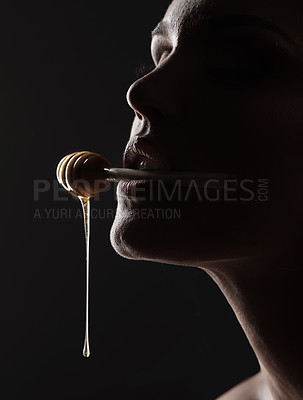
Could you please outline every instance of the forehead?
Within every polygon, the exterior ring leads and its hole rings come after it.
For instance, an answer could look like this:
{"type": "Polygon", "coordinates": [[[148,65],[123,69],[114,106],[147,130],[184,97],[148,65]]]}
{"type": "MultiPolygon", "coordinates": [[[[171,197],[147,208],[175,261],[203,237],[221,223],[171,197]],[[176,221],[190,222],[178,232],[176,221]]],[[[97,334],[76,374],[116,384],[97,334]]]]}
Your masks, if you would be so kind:
{"type": "Polygon", "coordinates": [[[171,31],[174,35],[183,33],[182,31],[200,24],[204,19],[219,17],[229,15],[242,15],[255,16],[269,21],[279,26],[292,36],[303,38],[303,26],[302,22],[303,12],[303,0],[236,0],[174,0],[170,5],[165,15],[164,19],[167,23],[171,31]]]}

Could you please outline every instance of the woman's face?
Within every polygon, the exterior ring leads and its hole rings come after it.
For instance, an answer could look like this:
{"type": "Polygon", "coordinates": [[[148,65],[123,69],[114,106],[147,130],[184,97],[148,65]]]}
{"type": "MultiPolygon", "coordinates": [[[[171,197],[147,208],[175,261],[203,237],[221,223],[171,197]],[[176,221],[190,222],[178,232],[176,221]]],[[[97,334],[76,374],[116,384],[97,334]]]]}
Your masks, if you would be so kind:
{"type": "Polygon", "coordinates": [[[302,16],[303,8],[301,0],[282,1],[274,0],[174,0],[153,34],[151,50],[155,68],[129,87],[128,101],[135,113],[130,139],[124,158],[126,168],[165,169],[209,173],[232,174],[238,181],[225,181],[223,190],[199,189],[194,185],[189,188],[156,184],[152,186],[136,182],[131,185],[119,184],[117,213],[111,232],[111,241],[116,251],[124,257],[185,265],[202,266],[214,261],[218,262],[293,251],[301,240],[303,193],[301,187],[303,156],[303,65],[302,47],[303,39],[302,16]]]}

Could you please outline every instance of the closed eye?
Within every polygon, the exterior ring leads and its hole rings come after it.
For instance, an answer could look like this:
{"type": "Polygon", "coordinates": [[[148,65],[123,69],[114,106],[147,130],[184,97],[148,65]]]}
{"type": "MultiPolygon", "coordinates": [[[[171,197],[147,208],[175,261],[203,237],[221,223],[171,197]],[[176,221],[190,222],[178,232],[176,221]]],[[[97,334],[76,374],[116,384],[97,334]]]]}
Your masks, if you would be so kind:
{"type": "Polygon", "coordinates": [[[161,37],[157,36],[152,39],[151,46],[151,55],[155,65],[157,66],[158,64],[172,52],[173,48],[173,46],[171,42],[165,37],[159,36],[161,37]]]}
{"type": "Polygon", "coordinates": [[[148,64],[144,63],[144,64],[138,66],[135,71],[136,78],[139,79],[146,75],[152,71],[154,70],[155,66],[152,64],[148,64]]]}
{"type": "Polygon", "coordinates": [[[159,52],[157,55],[157,59],[154,60],[155,64],[146,63],[142,63],[144,64],[138,66],[135,70],[135,74],[137,79],[139,79],[153,71],[170,53],[170,50],[166,50],[161,53],[159,52]]]}
{"type": "Polygon", "coordinates": [[[168,57],[171,52],[171,49],[162,49],[160,48],[156,50],[158,51],[154,51],[154,53],[152,55],[155,65],[157,66],[168,57]]]}

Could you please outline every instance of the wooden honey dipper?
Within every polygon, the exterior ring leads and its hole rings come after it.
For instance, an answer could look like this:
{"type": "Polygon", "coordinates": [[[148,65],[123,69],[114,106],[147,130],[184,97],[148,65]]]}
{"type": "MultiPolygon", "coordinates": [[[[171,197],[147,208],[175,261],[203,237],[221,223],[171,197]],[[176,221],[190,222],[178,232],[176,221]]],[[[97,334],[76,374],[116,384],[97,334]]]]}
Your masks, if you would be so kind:
{"type": "Polygon", "coordinates": [[[58,181],[68,192],[77,197],[91,198],[96,194],[106,189],[110,184],[103,175],[103,171],[111,168],[111,163],[99,154],[87,151],[83,151],[81,152],[75,152],[62,158],[57,167],[57,177],[58,181]]]}
{"type": "Polygon", "coordinates": [[[73,195],[78,197],[91,198],[96,194],[106,189],[111,182],[118,182],[122,180],[162,180],[169,183],[173,183],[177,181],[181,181],[182,186],[189,186],[193,180],[199,186],[204,186],[207,182],[208,188],[222,188],[222,180],[227,179],[235,179],[231,175],[215,174],[207,174],[198,172],[180,171],[146,170],[119,168],[112,168],[110,162],[99,154],[87,151],[73,153],[66,156],[59,162],[57,169],[57,179],[62,186],[73,195]]]}

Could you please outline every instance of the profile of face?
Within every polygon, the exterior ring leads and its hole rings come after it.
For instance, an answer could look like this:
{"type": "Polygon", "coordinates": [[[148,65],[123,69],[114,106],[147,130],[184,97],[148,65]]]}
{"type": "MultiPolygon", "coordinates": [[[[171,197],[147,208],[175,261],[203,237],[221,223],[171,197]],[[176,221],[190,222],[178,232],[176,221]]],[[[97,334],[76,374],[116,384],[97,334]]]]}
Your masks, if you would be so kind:
{"type": "Polygon", "coordinates": [[[303,29],[301,21],[303,6],[301,0],[268,0],[175,0],[169,7],[163,19],[153,32],[151,47],[154,69],[139,79],[129,88],[127,99],[136,114],[124,158],[124,166],[128,168],[162,169],[231,175],[237,178],[224,181],[223,189],[181,188],[170,186],[159,196],[160,189],[139,182],[119,184],[117,213],[111,232],[111,242],[116,251],[124,257],[191,266],[218,265],[227,261],[272,256],[277,257],[298,253],[301,239],[303,192],[300,184],[303,168],[303,29]]]}

